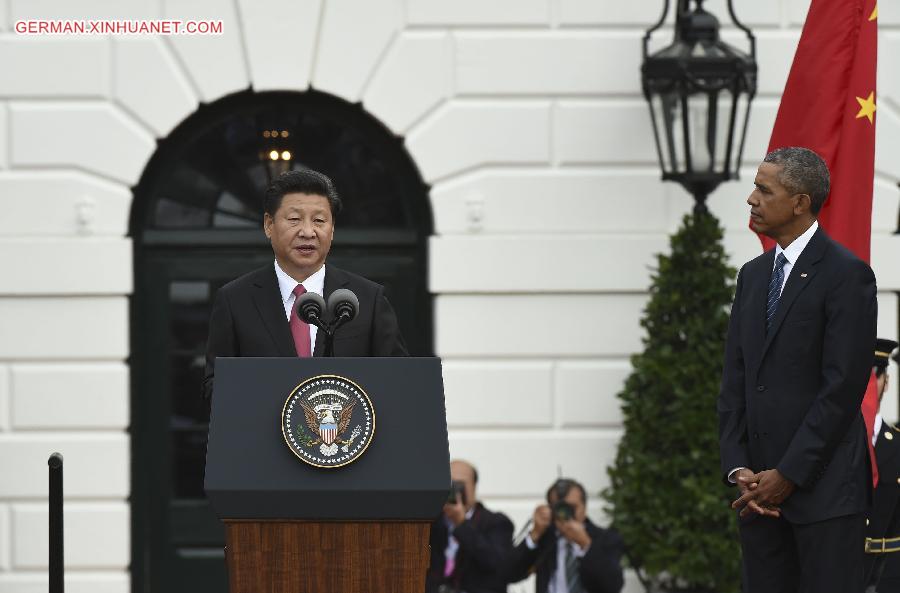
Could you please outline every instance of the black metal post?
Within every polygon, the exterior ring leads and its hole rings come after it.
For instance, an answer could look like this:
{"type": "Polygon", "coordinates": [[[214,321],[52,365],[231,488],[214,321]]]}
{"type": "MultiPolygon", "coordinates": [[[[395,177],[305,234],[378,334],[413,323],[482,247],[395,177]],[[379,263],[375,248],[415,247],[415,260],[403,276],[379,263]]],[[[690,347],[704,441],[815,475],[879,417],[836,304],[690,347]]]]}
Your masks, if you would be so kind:
{"type": "Polygon", "coordinates": [[[59,453],[54,453],[48,458],[49,472],[49,593],[64,593],[63,540],[63,456],[59,453]]]}
{"type": "Polygon", "coordinates": [[[693,189],[693,195],[695,202],[693,211],[695,216],[696,215],[708,213],[708,209],[706,202],[710,192],[698,189],[693,189]]]}

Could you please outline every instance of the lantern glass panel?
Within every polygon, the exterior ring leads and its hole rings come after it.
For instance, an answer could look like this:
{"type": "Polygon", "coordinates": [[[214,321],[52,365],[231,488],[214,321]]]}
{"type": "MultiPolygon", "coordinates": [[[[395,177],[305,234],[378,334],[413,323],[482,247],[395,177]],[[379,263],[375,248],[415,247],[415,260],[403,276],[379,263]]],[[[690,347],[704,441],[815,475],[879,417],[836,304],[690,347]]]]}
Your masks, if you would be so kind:
{"type": "Polygon", "coordinates": [[[684,138],[682,124],[682,104],[680,96],[677,92],[654,93],[651,98],[651,112],[654,119],[658,145],[660,149],[664,173],[677,173],[685,170],[686,164],[684,146],[684,138]]]}
{"type": "Polygon", "coordinates": [[[742,150],[746,135],[750,104],[750,95],[746,92],[737,93],[736,102],[736,111],[734,127],[734,136],[730,159],[730,169],[734,173],[733,177],[737,178],[741,166],[742,150]]]}
{"type": "Polygon", "coordinates": [[[690,95],[687,99],[688,110],[687,117],[688,145],[691,152],[691,160],[692,170],[696,172],[711,172],[714,161],[717,138],[715,132],[717,125],[717,104],[714,93],[699,93],[690,95]]]}
{"type": "Polygon", "coordinates": [[[735,95],[727,89],[718,92],[718,113],[717,148],[715,166],[716,172],[727,173],[734,168],[734,160],[733,155],[735,151],[733,139],[729,139],[729,133],[732,133],[732,118],[736,112],[737,104],[735,95]]]}
{"type": "Polygon", "coordinates": [[[716,106],[710,108],[715,110],[715,147],[713,172],[729,175],[734,168],[734,160],[735,144],[728,134],[733,134],[732,127],[732,118],[736,108],[735,96],[729,89],[724,89],[716,93],[716,106]]]}

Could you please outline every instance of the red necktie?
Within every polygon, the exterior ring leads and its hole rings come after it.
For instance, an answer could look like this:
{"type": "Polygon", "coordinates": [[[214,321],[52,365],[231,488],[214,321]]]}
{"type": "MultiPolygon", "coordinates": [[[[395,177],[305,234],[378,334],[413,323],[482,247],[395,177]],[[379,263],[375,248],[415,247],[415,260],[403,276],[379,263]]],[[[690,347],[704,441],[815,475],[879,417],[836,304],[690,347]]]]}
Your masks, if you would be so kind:
{"type": "Polygon", "coordinates": [[[302,284],[298,284],[293,291],[295,297],[294,304],[292,307],[289,325],[293,338],[298,357],[311,357],[310,330],[309,325],[303,321],[298,317],[296,303],[300,296],[307,291],[302,284]]]}

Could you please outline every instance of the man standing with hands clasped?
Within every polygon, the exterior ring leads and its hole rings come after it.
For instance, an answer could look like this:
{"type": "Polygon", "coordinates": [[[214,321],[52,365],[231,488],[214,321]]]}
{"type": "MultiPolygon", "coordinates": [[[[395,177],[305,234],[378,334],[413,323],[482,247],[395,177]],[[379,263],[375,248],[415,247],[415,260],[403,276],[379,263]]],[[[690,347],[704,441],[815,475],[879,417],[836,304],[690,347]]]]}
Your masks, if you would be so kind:
{"type": "Polygon", "coordinates": [[[730,320],[718,410],[723,479],[738,486],[740,495],[731,506],[740,510],[739,529],[743,555],[744,593],[816,592],[857,593],[863,589],[863,553],[864,513],[871,496],[871,478],[864,422],[859,410],[871,370],[871,353],[875,343],[877,309],[875,276],[869,266],[828,237],[815,220],[828,194],[830,181],[827,167],[820,157],[806,148],[782,148],[767,154],[758,171],[750,198],[752,229],[775,240],[776,247],[744,265],[739,274],[730,320]]]}

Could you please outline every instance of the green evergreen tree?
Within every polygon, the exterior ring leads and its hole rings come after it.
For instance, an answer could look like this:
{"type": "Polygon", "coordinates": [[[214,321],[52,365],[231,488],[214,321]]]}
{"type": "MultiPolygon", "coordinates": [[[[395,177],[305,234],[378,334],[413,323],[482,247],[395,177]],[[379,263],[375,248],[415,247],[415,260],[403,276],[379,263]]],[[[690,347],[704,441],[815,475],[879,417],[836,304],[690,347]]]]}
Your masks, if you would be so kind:
{"type": "Polygon", "coordinates": [[[681,229],[670,239],[671,255],[658,255],[658,269],[654,272],[649,301],[640,325],[646,330],[643,353],[632,356],[633,370],[619,396],[622,403],[625,429],[614,466],[609,468],[610,487],[603,493],[612,522],[625,541],[629,561],[650,591],[734,593],[740,589],[740,552],[736,534],[736,518],[729,505],[737,491],[721,481],[716,406],[728,319],[728,307],[733,299],[735,271],[728,266],[719,222],[707,212],[685,215],[681,229]]]}

